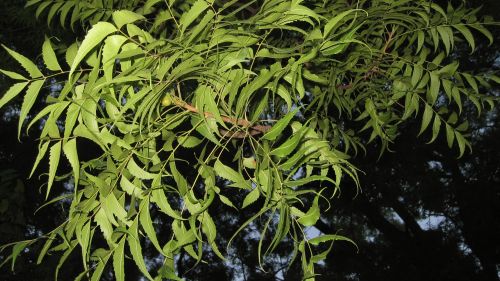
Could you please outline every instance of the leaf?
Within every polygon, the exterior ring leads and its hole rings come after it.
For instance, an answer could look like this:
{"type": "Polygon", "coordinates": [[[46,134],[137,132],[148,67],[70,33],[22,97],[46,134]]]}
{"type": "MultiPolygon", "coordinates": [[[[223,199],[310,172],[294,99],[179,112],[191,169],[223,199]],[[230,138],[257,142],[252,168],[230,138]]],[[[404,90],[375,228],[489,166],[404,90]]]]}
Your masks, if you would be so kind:
{"type": "Polygon", "coordinates": [[[339,22],[349,14],[353,12],[362,11],[359,9],[351,9],[340,13],[331,19],[325,24],[323,33],[323,37],[325,38],[329,36],[329,35],[339,22]]]}
{"type": "Polygon", "coordinates": [[[139,220],[143,229],[146,232],[147,236],[152,243],[159,252],[161,253],[163,252],[162,248],[159,244],[156,234],[156,232],[154,228],[149,209],[150,205],[149,198],[145,198],[147,199],[142,200],[140,207],[139,220]]]}
{"type": "Polygon", "coordinates": [[[431,105],[434,105],[438,97],[441,82],[440,81],[439,76],[436,72],[432,71],[434,72],[430,72],[430,82],[429,95],[430,99],[429,102],[431,105]]]}
{"type": "Polygon", "coordinates": [[[464,25],[460,24],[453,25],[453,27],[459,31],[464,37],[469,44],[469,46],[471,47],[471,51],[472,53],[475,49],[475,42],[474,37],[468,28],[464,25]]]}
{"type": "Polygon", "coordinates": [[[183,220],[182,216],[181,216],[177,211],[173,210],[168,201],[162,189],[153,189],[151,199],[151,201],[157,204],[161,211],[171,217],[176,219],[183,220]]]}
{"type": "Polygon", "coordinates": [[[60,158],[62,141],[58,141],[50,148],[49,161],[49,176],[47,186],[46,199],[48,198],[57,170],[60,158]]]}
{"type": "Polygon", "coordinates": [[[421,127],[419,132],[418,135],[422,134],[428,126],[433,116],[433,111],[432,107],[427,104],[425,104],[425,107],[422,119],[421,127]]]}
{"type": "Polygon", "coordinates": [[[287,140],[281,145],[273,150],[268,154],[273,155],[275,155],[279,157],[285,157],[292,153],[299,143],[302,138],[302,134],[300,132],[296,132],[292,137],[287,140]]]}
{"type": "Polygon", "coordinates": [[[339,235],[335,235],[329,234],[331,235],[322,235],[311,239],[307,241],[310,244],[314,245],[318,245],[321,243],[323,243],[329,241],[346,241],[351,243],[355,246],[357,247],[356,243],[352,240],[344,236],[339,235]]]}
{"type": "Polygon", "coordinates": [[[17,258],[22,251],[30,244],[31,244],[31,240],[25,240],[27,241],[16,242],[12,250],[12,259],[11,270],[14,271],[15,261],[16,263],[17,258]]]}
{"type": "Polygon", "coordinates": [[[317,221],[320,217],[320,210],[318,204],[319,196],[316,196],[310,208],[305,214],[305,215],[297,219],[297,221],[301,224],[305,226],[311,226],[315,225],[317,221]]]}
{"type": "Polygon", "coordinates": [[[288,125],[291,120],[296,114],[298,112],[298,108],[294,110],[289,112],[274,125],[262,138],[264,139],[271,140],[275,140],[283,131],[288,125]]]}
{"type": "Polygon", "coordinates": [[[70,140],[63,146],[63,151],[69,161],[73,171],[74,181],[74,185],[78,187],[80,169],[80,165],[78,155],[76,141],[76,139],[74,138],[70,140]]]}
{"type": "Polygon", "coordinates": [[[199,15],[209,7],[208,3],[204,0],[197,0],[191,7],[189,11],[183,13],[183,14],[179,21],[180,24],[181,34],[183,34],[187,28],[195,19],[199,17],[199,15]]]}
{"type": "Polygon", "coordinates": [[[17,83],[11,86],[8,91],[4,94],[0,100],[0,108],[1,108],[10,101],[18,95],[28,84],[28,82],[19,82],[21,83],[17,83]]]}
{"type": "Polygon", "coordinates": [[[134,160],[135,159],[130,159],[127,165],[127,168],[132,175],[140,179],[154,179],[156,175],[148,172],[139,167],[134,160]]]}
{"type": "Polygon", "coordinates": [[[216,227],[211,217],[208,212],[204,212],[202,215],[202,230],[204,234],[205,234],[207,238],[209,243],[211,243],[215,241],[216,235],[216,227]]]}
{"type": "Polygon", "coordinates": [[[127,239],[132,257],[134,261],[139,269],[145,276],[149,280],[153,281],[153,279],[147,269],[146,265],[144,261],[144,256],[142,252],[142,248],[139,240],[138,231],[138,222],[136,218],[133,223],[129,229],[130,235],[127,236],[127,239]]]}
{"type": "Polygon", "coordinates": [[[45,155],[47,150],[50,143],[51,142],[47,141],[44,144],[39,147],[39,151],[37,155],[36,159],[33,165],[33,167],[29,176],[29,178],[31,178],[38,165],[41,160],[45,155]]]}
{"type": "Polygon", "coordinates": [[[98,258],[98,262],[96,267],[95,268],[91,278],[91,281],[97,281],[101,280],[101,277],[104,270],[108,261],[111,256],[111,252],[106,254],[103,253],[104,257],[100,256],[98,258]]]}
{"type": "Polygon", "coordinates": [[[141,15],[129,10],[119,10],[114,12],[113,11],[112,18],[118,29],[121,29],[122,26],[131,23],[141,20],[145,20],[146,18],[142,15],[141,15]]]}
{"type": "Polygon", "coordinates": [[[125,256],[124,249],[126,238],[127,237],[123,237],[119,243],[117,245],[114,250],[113,255],[113,267],[116,281],[125,281],[125,268],[124,270],[125,262],[124,260],[125,256]]]}
{"type": "Polygon", "coordinates": [[[197,146],[202,143],[202,140],[198,139],[197,137],[191,136],[180,136],[177,138],[179,143],[182,147],[188,148],[192,148],[197,146]]]}
{"type": "Polygon", "coordinates": [[[50,39],[46,37],[42,47],[42,54],[45,64],[49,70],[54,71],[60,71],[62,70],[59,64],[55,53],[51,44],[51,43],[50,39]]]}
{"type": "Polygon", "coordinates": [[[111,240],[111,236],[113,232],[113,228],[112,225],[109,220],[104,209],[103,208],[99,208],[99,210],[95,213],[94,220],[96,222],[100,229],[103,234],[104,238],[109,241],[111,240]]]}
{"type": "Polygon", "coordinates": [[[90,52],[93,49],[105,38],[110,34],[117,31],[116,27],[110,23],[106,22],[99,22],[92,27],[88,32],[82,43],[78,49],[77,53],[72,61],[69,77],[71,77],[73,72],[75,71],[77,67],[80,63],[90,52]]]}
{"type": "Polygon", "coordinates": [[[441,125],[441,120],[439,115],[437,113],[434,118],[433,126],[432,131],[432,137],[430,141],[427,143],[432,143],[437,137],[439,133],[441,125]]]}
{"type": "Polygon", "coordinates": [[[10,71],[6,70],[0,69],[0,73],[1,73],[12,79],[17,80],[28,80],[25,77],[15,72],[10,71]]]}
{"type": "Polygon", "coordinates": [[[254,188],[251,192],[246,195],[243,202],[242,208],[244,208],[255,202],[259,198],[260,194],[259,190],[258,188],[254,188]]]}
{"type": "Polygon", "coordinates": [[[20,138],[21,130],[22,125],[26,118],[29,112],[33,106],[43,85],[45,81],[43,80],[36,80],[30,84],[27,90],[22,104],[20,113],[19,117],[18,130],[18,138],[20,138]]]}
{"type": "Polygon", "coordinates": [[[230,167],[223,164],[218,160],[217,160],[214,165],[214,169],[217,175],[233,182],[232,186],[241,187],[239,188],[249,189],[251,188],[247,181],[246,182],[242,175],[231,168],[230,167]]]}
{"type": "Polygon", "coordinates": [[[34,63],[26,57],[10,49],[4,45],[2,44],[3,48],[18,62],[19,62],[24,69],[29,73],[30,77],[34,79],[42,77],[43,75],[34,63]]]}

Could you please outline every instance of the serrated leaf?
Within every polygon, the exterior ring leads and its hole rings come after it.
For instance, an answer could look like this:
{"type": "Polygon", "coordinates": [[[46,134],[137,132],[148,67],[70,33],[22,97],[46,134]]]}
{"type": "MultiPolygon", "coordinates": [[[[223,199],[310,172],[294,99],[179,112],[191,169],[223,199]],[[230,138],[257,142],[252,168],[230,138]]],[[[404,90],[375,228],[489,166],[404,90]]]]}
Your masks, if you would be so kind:
{"type": "Polygon", "coordinates": [[[88,32],[82,43],[78,49],[77,53],[72,61],[69,77],[71,77],[73,72],[74,72],[80,63],[90,52],[93,49],[105,38],[110,34],[117,31],[116,27],[110,23],[106,22],[99,22],[92,27],[88,32]]]}
{"type": "Polygon", "coordinates": [[[246,189],[250,189],[250,186],[248,182],[244,179],[242,175],[234,170],[230,167],[223,164],[218,160],[217,160],[214,165],[214,169],[217,175],[225,179],[226,179],[235,183],[231,185],[234,186],[246,189]]]}
{"type": "Polygon", "coordinates": [[[42,50],[42,54],[44,62],[48,69],[52,71],[60,71],[62,70],[59,64],[55,53],[50,40],[51,39],[45,38],[45,42],[43,43],[42,50]]]}
{"type": "Polygon", "coordinates": [[[63,147],[63,151],[69,161],[73,171],[74,181],[75,186],[78,186],[80,170],[80,165],[78,155],[77,147],[76,143],[76,139],[72,138],[74,139],[69,140],[63,147]]]}
{"type": "Polygon", "coordinates": [[[22,104],[20,113],[19,117],[18,130],[18,138],[20,138],[21,130],[23,124],[29,112],[33,106],[43,85],[45,81],[46,80],[36,80],[30,84],[27,90],[22,104]]]}
{"type": "Polygon", "coordinates": [[[161,211],[171,217],[176,219],[183,220],[181,216],[177,211],[173,210],[168,201],[162,189],[153,189],[152,193],[151,194],[151,201],[157,204],[161,211]]]}
{"type": "Polygon", "coordinates": [[[142,252],[142,248],[139,240],[138,231],[138,222],[136,218],[133,223],[129,229],[129,231],[131,235],[128,235],[127,239],[130,251],[133,259],[140,271],[144,274],[146,278],[152,281],[153,281],[153,279],[147,269],[146,265],[144,261],[144,256],[142,252]]]}
{"type": "Polygon", "coordinates": [[[291,120],[296,114],[298,112],[298,108],[294,110],[289,112],[274,125],[262,138],[264,139],[271,140],[275,140],[283,131],[288,125],[291,120]]]}
{"type": "Polygon", "coordinates": [[[141,15],[129,10],[120,10],[113,12],[112,17],[113,21],[116,25],[119,30],[122,26],[131,23],[141,20],[145,20],[146,18],[142,15],[141,15]]]}
{"type": "Polygon", "coordinates": [[[150,205],[149,198],[145,198],[141,203],[140,207],[139,220],[142,227],[146,233],[148,238],[158,251],[161,253],[163,252],[162,248],[159,244],[156,234],[156,232],[154,228],[149,209],[150,205]]]}
{"type": "Polygon", "coordinates": [[[432,119],[433,115],[433,111],[432,107],[427,104],[425,104],[425,108],[423,114],[421,126],[420,130],[418,134],[419,135],[423,133],[430,123],[430,122],[432,119]]]}
{"type": "Polygon", "coordinates": [[[328,37],[337,24],[349,14],[353,12],[362,11],[358,9],[349,9],[349,10],[342,12],[337,15],[331,19],[326,23],[324,28],[323,35],[324,38],[328,37]]]}
{"type": "Polygon", "coordinates": [[[454,131],[452,127],[450,125],[446,124],[445,124],[447,140],[448,147],[450,148],[454,145],[453,144],[455,137],[454,131]]]}
{"type": "Polygon", "coordinates": [[[434,105],[438,97],[439,92],[441,83],[439,76],[436,72],[430,72],[430,77],[429,96],[429,103],[432,105],[434,105]]]}
{"type": "Polygon", "coordinates": [[[437,113],[434,118],[434,120],[432,130],[432,137],[430,141],[427,143],[432,143],[437,137],[439,133],[441,125],[441,120],[439,115],[437,113]]]}
{"type": "Polygon", "coordinates": [[[273,150],[268,154],[273,155],[275,155],[279,157],[285,157],[292,153],[299,143],[302,138],[302,134],[300,132],[296,132],[292,137],[287,140],[282,144],[278,147],[273,150]]]}
{"type": "Polygon", "coordinates": [[[197,146],[202,143],[202,140],[198,139],[197,137],[191,136],[180,136],[177,138],[179,143],[182,147],[188,148],[192,148],[197,146]]]}
{"type": "Polygon", "coordinates": [[[49,176],[47,185],[46,200],[48,197],[51,189],[56,173],[59,163],[61,151],[62,141],[59,141],[52,145],[50,149],[49,160],[49,176]]]}
{"type": "Polygon", "coordinates": [[[117,245],[114,250],[113,255],[113,267],[116,281],[125,281],[125,272],[124,265],[125,267],[124,260],[125,256],[124,249],[126,239],[125,237],[121,239],[121,240],[117,245]]]}
{"type": "Polygon", "coordinates": [[[308,243],[314,245],[318,245],[321,243],[323,243],[329,241],[346,241],[351,243],[355,246],[357,247],[355,242],[352,240],[344,236],[331,234],[329,235],[322,235],[308,240],[308,243]]]}
{"type": "Polygon", "coordinates": [[[104,209],[103,208],[99,208],[99,210],[95,213],[94,220],[97,224],[102,232],[105,239],[110,240],[113,232],[113,228],[104,209]]]}
{"type": "Polygon", "coordinates": [[[0,73],[1,73],[10,78],[16,80],[28,80],[28,79],[21,75],[15,72],[10,71],[6,70],[0,69],[0,73]]]}
{"type": "Polygon", "coordinates": [[[234,205],[230,200],[230,199],[223,195],[220,194],[218,195],[221,202],[226,205],[235,209],[238,209],[234,205]]]}
{"type": "Polygon", "coordinates": [[[459,31],[464,37],[469,44],[471,48],[471,52],[473,52],[475,49],[475,42],[474,37],[470,31],[469,28],[464,25],[460,24],[453,25],[453,27],[459,31]]]}
{"type": "Polygon", "coordinates": [[[154,179],[156,175],[148,172],[146,171],[142,168],[137,165],[134,159],[130,159],[127,165],[127,168],[130,173],[134,176],[140,179],[154,179]]]}
{"type": "Polygon", "coordinates": [[[198,0],[191,6],[190,10],[184,13],[183,14],[179,21],[180,25],[181,33],[184,33],[187,28],[195,19],[199,17],[199,15],[209,7],[208,3],[204,0],[198,0]]]}
{"type": "Polygon", "coordinates": [[[15,261],[16,263],[17,258],[22,251],[30,244],[31,240],[27,240],[27,241],[16,242],[12,249],[12,251],[11,258],[12,256],[11,270],[14,271],[15,261]]]}
{"type": "Polygon", "coordinates": [[[320,217],[320,210],[318,204],[319,196],[316,196],[313,202],[313,203],[309,209],[305,214],[305,215],[297,219],[297,221],[301,224],[305,226],[314,226],[320,217]]]}
{"type": "Polygon", "coordinates": [[[260,192],[258,188],[254,188],[252,191],[245,196],[242,206],[242,208],[244,208],[250,205],[256,201],[260,196],[260,192]]]}
{"type": "Polygon", "coordinates": [[[31,60],[24,56],[10,49],[4,45],[2,44],[3,48],[19,63],[20,63],[23,68],[29,73],[30,77],[34,79],[42,77],[43,75],[38,68],[31,60]]]}
{"type": "Polygon", "coordinates": [[[217,233],[215,224],[208,212],[204,212],[202,215],[202,230],[203,232],[206,236],[209,243],[211,243],[215,241],[216,235],[217,233]]]}
{"type": "Polygon", "coordinates": [[[1,108],[7,103],[17,96],[28,84],[28,82],[20,82],[22,83],[17,83],[11,86],[8,90],[2,97],[0,100],[0,108],[1,108]]]}

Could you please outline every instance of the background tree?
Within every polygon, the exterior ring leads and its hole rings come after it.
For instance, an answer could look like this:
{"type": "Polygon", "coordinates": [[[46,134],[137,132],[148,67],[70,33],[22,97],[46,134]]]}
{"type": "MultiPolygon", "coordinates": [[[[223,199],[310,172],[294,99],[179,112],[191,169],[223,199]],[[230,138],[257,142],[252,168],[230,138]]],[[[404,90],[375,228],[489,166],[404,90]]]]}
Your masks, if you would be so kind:
{"type": "MultiPolygon", "coordinates": [[[[20,110],[21,126],[44,82],[54,88],[46,106],[30,123],[43,119],[38,163],[45,153],[49,154],[47,197],[55,180],[61,153],[68,158],[72,172],[59,178],[73,187],[69,219],[49,234],[44,253],[56,242],[62,242],[51,251],[64,251],[63,262],[78,244],[82,249],[84,270],[80,276],[100,277],[108,260],[112,260],[116,279],[123,279],[123,259],[126,252],[146,277],[158,267],[158,277],[172,278],[201,260],[205,242],[213,250],[202,258],[212,260],[211,254],[221,256],[215,239],[222,244],[231,240],[231,236],[217,238],[215,232],[228,217],[212,215],[221,204],[251,206],[234,228],[259,238],[257,257],[271,249],[262,265],[278,275],[284,271],[267,263],[282,258],[284,267],[290,263],[289,244],[297,250],[304,278],[311,280],[315,266],[330,251],[327,242],[346,238],[333,233],[309,238],[307,228],[314,225],[321,230],[320,209],[326,214],[328,198],[338,195],[341,179],[351,176],[357,183],[357,173],[347,156],[367,146],[369,151],[387,149],[415,113],[421,116],[420,134],[430,126],[432,142],[443,131],[449,146],[456,145],[461,155],[465,152],[467,124],[460,115],[469,100],[479,111],[485,102],[492,106],[495,98],[479,93],[496,77],[489,74],[469,74],[457,71],[458,66],[449,55],[456,40],[463,37],[473,50],[476,43],[471,32],[477,30],[491,39],[492,35],[477,22],[474,11],[461,6],[444,10],[434,3],[409,1],[372,1],[323,3],[294,1],[234,2],[225,3],[198,1],[192,3],[115,1],[29,1],[38,5],[37,15],[46,11],[49,24],[58,16],[61,23],[89,30],[81,44],[61,45],[54,49],[50,40],[44,43],[43,60],[50,74],[42,74],[36,65],[12,50],[6,49],[26,69],[32,80],[10,72],[3,73],[18,81],[2,99],[2,104],[28,88],[20,110]],[[140,250],[150,242],[163,257],[163,263],[144,264],[144,256],[153,261],[156,254],[140,250]],[[64,72],[56,55],[64,52],[68,67],[64,72]],[[368,144],[376,139],[378,143],[375,147],[368,144]]],[[[390,205],[400,214],[412,236],[417,236],[418,228],[405,216],[396,196],[390,205]]],[[[15,246],[10,258],[15,259],[22,249],[37,240],[29,240],[15,246]]],[[[361,205],[370,209],[370,201],[361,205]]]]}

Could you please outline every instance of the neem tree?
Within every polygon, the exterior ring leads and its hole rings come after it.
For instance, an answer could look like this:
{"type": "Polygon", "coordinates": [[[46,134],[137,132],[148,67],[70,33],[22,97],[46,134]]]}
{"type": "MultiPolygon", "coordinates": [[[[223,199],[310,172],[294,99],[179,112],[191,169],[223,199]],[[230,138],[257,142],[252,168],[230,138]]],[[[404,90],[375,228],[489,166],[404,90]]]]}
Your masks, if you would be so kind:
{"type": "MultiPolygon", "coordinates": [[[[183,250],[196,261],[203,260],[203,252],[209,250],[224,259],[217,241],[216,214],[210,212],[210,205],[223,203],[238,209],[254,204],[260,206],[250,220],[241,223],[240,231],[257,219],[266,220],[260,237],[272,235],[271,243],[259,243],[259,256],[272,252],[283,239],[294,240],[293,258],[298,257],[302,265],[304,279],[314,280],[314,265],[327,255],[334,240],[350,240],[332,233],[308,239],[305,229],[316,224],[329,200],[338,195],[343,179],[350,178],[357,183],[357,171],[347,160],[371,141],[378,142],[381,152],[397,139],[398,131],[408,120],[421,119],[421,133],[429,131],[430,143],[442,134],[461,156],[467,148],[467,123],[460,117],[463,103],[473,103],[480,113],[485,105],[494,106],[496,98],[481,93],[496,76],[486,73],[462,73],[452,54],[456,42],[466,42],[474,51],[476,34],[484,34],[491,42],[492,36],[477,19],[476,11],[462,5],[442,7],[430,1],[402,0],[317,1],[285,0],[222,1],[198,0],[30,0],[26,6],[36,6],[36,16],[47,14],[47,23],[86,30],[84,38],[68,46],[47,38],[42,49],[43,67],[5,46],[6,51],[25,68],[26,74],[0,70],[15,82],[0,100],[0,107],[24,92],[20,113],[19,134],[44,85],[54,89],[43,109],[30,119],[27,128],[43,120],[38,155],[33,169],[47,155],[49,164],[46,194],[49,199],[54,181],[71,181],[74,185],[67,221],[41,239],[47,238],[38,261],[49,251],[62,251],[60,266],[76,247],[80,251],[85,270],[79,277],[99,279],[107,263],[112,263],[116,280],[124,280],[124,258],[130,257],[149,280],[177,279],[174,259],[183,250]],[[145,236],[164,259],[159,272],[149,272],[142,251],[145,236]],[[171,229],[170,237],[158,237],[151,215],[158,209],[171,229]],[[91,160],[81,145],[91,141],[100,153],[91,160]],[[60,161],[68,161],[72,171],[65,174],[57,173],[60,161]],[[235,202],[228,194],[234,190],[244,195],[242,202],[235,202]],[[106,240],[107,247],[97,248],[96,240],[106,240]]],[[[10,259],[14,262],[22,250],[40,239],[13,244],[10,259]]],[[[67,199],[67,195],[51,201],[67,199]]]]}

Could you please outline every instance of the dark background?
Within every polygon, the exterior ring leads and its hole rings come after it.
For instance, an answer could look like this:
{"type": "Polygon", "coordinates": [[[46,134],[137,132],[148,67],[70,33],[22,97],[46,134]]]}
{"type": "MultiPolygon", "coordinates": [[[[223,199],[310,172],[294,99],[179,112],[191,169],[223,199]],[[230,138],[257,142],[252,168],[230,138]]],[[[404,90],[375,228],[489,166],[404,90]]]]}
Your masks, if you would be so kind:
{"type": "MultiPolygon", "coordinates": [[[[341,197],[332,201],[332,207],[311,233],[340,233],[356,241],[359,251],[347,243],[336,242],[326,261],[317,265],[318,280],[398,281],[403,280],[471,280],[498,281],[500,272],[500,128],[498,107],[477,120],[477,113],[467,105],[464,110],[471,123],[471,143],[474,151],[457,160],[458,152],[447,147],[444,138],[430,145],[426,144],[428,136],[416,137],[419,126],[417,121],[401,128],[401,134],[392,148],[393,152],[387,152],[379,160],[377,147],[367,147],[368,155],[359,154],[353,162],[361,171],[362,192],[357,194],[354,186],[347,182],[343,187],[341,197]]],[[[32,179],[27,179],[37,153],[36,128],[23,135],[20,143],[16,138],[18,101],[0,110],[0,244],[37,237],[51,230],[64,220],[67,206],[60,202],[45,208],[35,214],[35,210],[44,203],[43,185],[45,178],[42,173],[48,169],[44,160],[32,179]]],[[[292,247],[290,241],[283,242],[274,255],[267,258],[261,271],[257,258],[257,241],[254,234],[260,228],[257,224],[235,240],[226,263],[208,253],[204,262],[192,269],[192,261],[181,255],[176,264],[182,277],[191,280],[301,280],[300,263],[296,262],[287,268],[292,247]]],[[[73,37],[72,33],[57,27],[48,28],[43,20],[35,21],[33,10],[24,10],[22,0],[2,0],[0,4],[0,42],[38,61],[44,32],[58,37],[62,42],[73,37]]],[[[0,269],[0,280],[53,280],[53,273],[58,261],[58,254],[51,254],[40,266],[36,265],[37,253],[41,246],[37,244],[20,255],[13,272],[8,264],[0,269]]],[[[491,47],[481,40],[476,52],[470,55],[467,46],[459,45],[455,52],[462,68],[475,72],[500,69],[500,43],[498,39],[491,47]]],[[[238,212],[228,209],[223,204],[214,204],[210,212],[219,215],[217,222],[221,245],[226,241],[250,212],[238,212]]],[[[72,280],[82,269],[78,253],[67,260],[60,274],[60,280],[72,280]]],[[[482,13],[499,19],[500,0],[466,1],[470,5],[485,4],[482,13]]],[[[0,64],[3,69],[20,69],[2,50],[0,64]]],[[[128,261],[126,280],[141,280],[132,262],[128,261]]],[[[145,252],[152,270],[157,266],[154,261],[154,250],[146,244],[145,252]]],[[[6,78],[0,76],[0,91],[4,93],[10,83],[6,78]]],[[[60,194],[69,191],[60,183],[52,189],[60,194]]],[[[500,38],[500,29],[491,27],[495,38],[500,38]]],[[[112,271],[110,267],[103,279],[112,279],[112,271]]],[[[490,90],[490,94],[499,95],[499,87],[490,90]]],[[[50,89],[45,89],[45,96],[50,95],[50,89]]],[[[43,108],[43,98],[38,106],[43,108]]],[[[1,262],[6,253],[1,253],[1,262]]]]}

